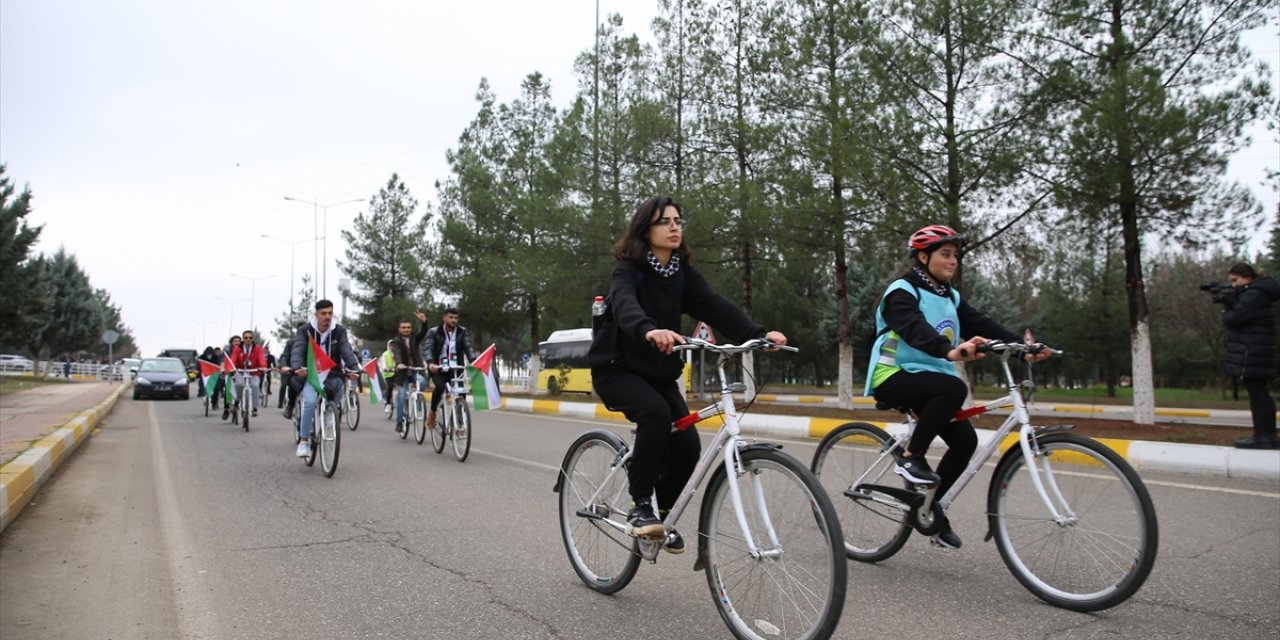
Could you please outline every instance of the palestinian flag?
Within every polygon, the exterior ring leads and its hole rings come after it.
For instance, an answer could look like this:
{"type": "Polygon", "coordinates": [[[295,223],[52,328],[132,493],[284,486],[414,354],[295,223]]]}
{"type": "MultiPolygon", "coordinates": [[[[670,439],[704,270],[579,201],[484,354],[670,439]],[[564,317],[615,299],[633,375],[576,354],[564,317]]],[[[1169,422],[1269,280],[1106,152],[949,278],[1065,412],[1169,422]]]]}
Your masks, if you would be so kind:
{"type": "Polygon", "coordinates": [[[222,374],[224,374],[224,396],[227,407],[235,404],[236,400],[234,375],[236,368],[228,354],[224,359],[222,369],[222,374]]]}
{"type": "Polygon", "coordinates": [[[199,373],[202,379],[202,383],[206,392],[211,394],[217,383],[221,375],[221,368],[216,364],[198,358],[199,373]]]}
{"type": "Polygon", "coordinates": [[[475,411],[496,409],[502,406],[497,379],[495,356],[495,345],[491,344],[476,360],[467,367],[475,411]]]}
{"type": "Polygon", "coordinates": [[[336,364],[315,339],[309,337],[310,347],[307,354],[307,377],[309,385],[318,393],[324,393],[323,385],[330,371],[336,368],[336,364]]]}
{"type": "Polygon", "coordinates": [[[380,374],[379,363],[379,359],[373,359],[363,365],[362,369],[369,377],[370,403],[376,405],[384,402],[379,378],[380,374]]]}

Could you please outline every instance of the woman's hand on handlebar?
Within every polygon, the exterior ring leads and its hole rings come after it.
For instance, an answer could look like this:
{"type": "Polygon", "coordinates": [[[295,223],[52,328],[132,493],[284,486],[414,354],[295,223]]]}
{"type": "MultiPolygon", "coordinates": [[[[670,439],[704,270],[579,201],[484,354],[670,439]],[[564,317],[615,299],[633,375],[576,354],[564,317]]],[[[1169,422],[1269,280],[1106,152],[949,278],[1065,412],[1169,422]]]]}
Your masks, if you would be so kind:
{"type": "MultiPolygon", "coordinates": [[[[764,339],[778,346],[785,346],[787,343],[787,339],[785,335],[778,331],[768,331],[764,337],[764,339]]],[[[772,348],[767,350],[773,350],[772,348]]]]}
{"type": "Polygon", "coordinates": [[[664,329],[654,329],[645,334],[645,339],[652,343],[664,354],[671,354],[674,346],[678,344],[685,344],[685,338],[676,332],[664,329]]]}
{"type": "Polygon", "coordinates": [[[985,357],[985,353],[980,352],[978,347],[987,342],[985,338],[979,336],[975,336],[958,345],[947,353],[946,359],[950,361],[961,361],[965,362],[972,361],[985,357]]]}

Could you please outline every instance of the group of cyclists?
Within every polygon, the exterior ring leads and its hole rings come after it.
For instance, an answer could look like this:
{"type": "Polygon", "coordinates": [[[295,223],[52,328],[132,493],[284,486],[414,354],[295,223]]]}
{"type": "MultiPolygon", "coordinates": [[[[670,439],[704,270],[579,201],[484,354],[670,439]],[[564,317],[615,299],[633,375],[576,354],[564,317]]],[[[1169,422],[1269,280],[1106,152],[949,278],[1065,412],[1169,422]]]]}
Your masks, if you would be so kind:
{"type": "MultiPolygon", "coordinates": [[[[231,337],[226,351],[220,346],[208,346],[199,358],[220,367],[228,357],[236,370],[246,372],[248,383],[235,385],[236,394],[252,393],[252,416],[256,417],[264,396],[270,396],[270,372],[278,372],[281,379],[277,403],[287,419],[292,419],[299,396],[302,400],[296,456],[306,459],[310,454],[310,436],[318,392],[308,381],[308,349],[319,348],[342,369],[325,377],[321,385],[329,399],[339,398],[346,379],[360,381],[360,363],[353,348],[349,332],[334,319],[334,303],[324,298],[316,303],[313,316],[296,327],[294,334],[286,343],[279,358],[270,353],[269,346],[257,343],[252,329],[231,337]]],[[[393,397],[397,433],[408,427],[404,422],[404,404],[411,386],[414,392],[424,392],[428,375],[434,386],[427,422],[432,425],[447,381],[441,370],[441,363],[464,364],[475,360],[476,355],[465,327],[459,326],[459,309],[450,307],[445,310],[440,324],[428,326],[426,313],[416,309],[414,314],[422,327],[414,334],[412,320],[405,319],[398,323],[397,335],[386,342],[386,350],[379,358],[382,377],[370,383],[381,385],[387,413],[392,411],[393,397]]],[[[211,407],[216,408],[228,381],[220,376],[214,389],[205,389],[201,378],[198,395],[210,394],[211,407]]],[[[228,419],[231,408],[224,405],[221,419],[228,419]]]]}

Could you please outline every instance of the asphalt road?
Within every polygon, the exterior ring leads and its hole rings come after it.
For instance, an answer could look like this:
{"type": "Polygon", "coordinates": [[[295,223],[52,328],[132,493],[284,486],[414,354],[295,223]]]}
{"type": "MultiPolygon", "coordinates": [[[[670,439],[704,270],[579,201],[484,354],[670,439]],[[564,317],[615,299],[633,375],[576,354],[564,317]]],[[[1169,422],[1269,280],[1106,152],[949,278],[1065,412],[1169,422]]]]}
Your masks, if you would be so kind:
{"type": "MultiPolygon", "coordinates": [[[[293,457],[292,430],[273,408],[246,433],[216,418],[197,416],[197,402],[120,400],[112,416],[0,537],[0,635],[9,640],[32,638],[586,638],[671,639],[731,637],[715,611],[705,577],[692,571],[694,553],[662,557],[615,597],[586,590],[570,568],[560,539],[552,484],[564,449],[592,422],[506,412],[476,413],[472,454],[465,464],[393,435],[390,423],[368,410],[358,432],[345,431],[339,468],[331,480],[293,457]]],[[[983,500],[988,470],[954,507],[951,517],[966,546],[958,552],[936,549],[917,536],[895,557],[878,565],[851,564],[847,602],[836,637],[1061,638],[1275,638],[1280,625],[1280,486],[1162,474],[1145,475],[1159,513],[1161,546],[1155,570],[1141,592],[1120,607],[1095,614],[1073,613],[1042,604],[1013,580],[992,544],[983,544],[983,500]]],[[[814,443],[787,440],[784,449],[807,462],[814,443]]],[[[683,530],[695,529],[697,509],[688,510],[683,530]]]]}

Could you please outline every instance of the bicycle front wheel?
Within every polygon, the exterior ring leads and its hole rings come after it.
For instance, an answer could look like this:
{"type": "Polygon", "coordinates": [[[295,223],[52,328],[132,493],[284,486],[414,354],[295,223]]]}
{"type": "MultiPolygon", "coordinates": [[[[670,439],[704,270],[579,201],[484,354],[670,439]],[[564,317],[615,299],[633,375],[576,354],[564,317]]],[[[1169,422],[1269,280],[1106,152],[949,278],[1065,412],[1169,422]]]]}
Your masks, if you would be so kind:
{"type": "Polygon", "coordinates": [[[204,399],[204,417],[208,417],[210,410],[210,402],[207,393],[204,399]]]}
{"type": "Polygon", "coordinates": [[[570,447],[562,467],[558,501],[559,505],[560,527],[565,548],[574,571],[589,588],[605,594],[615,593],[628,585],[637,572],[641,560],[635,539],[625,534],[622,527],[631,504],[627,471],[619,463],[625,450],[620,440],[595,431],[580,436],[570,447]]]}
{"type": "Polygon", "coordinates": [[[427,427],[430,431],[432,444],[434,451],[438,454],[442,453],[445,444],[446,432],[446,428],[448,420],[448,411],[442,408],[436,415],[436,419],[428,424],[427,427]]]}
{"type": "Polygon", "coordinates": [[[471,443],[471,423],[469,406],[464,398],[459,398],[454,405],[454,415],[452,435],[453,449],[459,462],[464,462],[468,456],[471,443]]]}
{"type": "Polygon", "coordinates": [[[244,431],[248,432],[252,404],[249,386],[245,385],[244,393],[241,399],[240,407],[241,419],[241,425],[244,431]]]}
{"type": "Polygon", "coordinates": [[[909,508],[896,498],[874,490],[875,485],[900,487],[904,484],[892,471],[894,457],[885,454],[893,439],[882,429],[866,423],[846,423],[835,428],[820,442],[810,468],[825,488],[835,507],[844,537],[845,551],[849,558],[865,562],[876,562],[891,557],[905,544],[912,531],[907,521],[909,508]]]}
{"type": "Polygon", "coordinates": [[[355,389],[350,389],[346,394],[345,420],[349,429],[353,431],[357,429],[360,418],[360,399],[358,394],[355,389]]]}
{"type": "Polygon", "coordinates": [[[420,409],[422,403],[420,395],[417,400],[408,404],[415,406],[414,410],[406,418],[407,421],[412,423],[416,443],[420,445],[425,441],[428,428],[425,417],[425,410],[420,409]]]}
{"type": "Polygon", "coordinates": [[[332,477],[336,470],[340,450],[339,407],[335,402],[335,405],[326,408],[320,415],[321,420],[318,426],[320,438],[319,445],[319,453],[322,471],[326,477],[332,477]]]}
{"type": "Polygon", "coordinates": [[[740,528],[731,494],[730,479],[721,466],[708,485],[701,512],[699,550],[715,605],[734,636],[742,640],[829,639],[839,622],[845,598],[847,567],[839,521],[832,503],[816,478],[796,459],[772,448],[762,446],[740,450],[743,474],[738,479],[746,522],[757,552],[753,554],[740,528]]]}
{"type": "Polygon", "coordinates": [[[1100,442],[1070,434],[1053,434],[1038,438],[1036,464],[1045,488],[1060,517],[1055,521],[1033,483],[1030,469],[1020,447],[1013,450],[999,463],[987,496],[989,524],[1000,555],[1016,579],[1036,596],[1055,606],[1083,612],[1103,610],[1125,601],[1141,587],[1154,565],[1158,544],[1158,526],[1153,504],[1143,483],[1127,462],[1100,442]]]}

